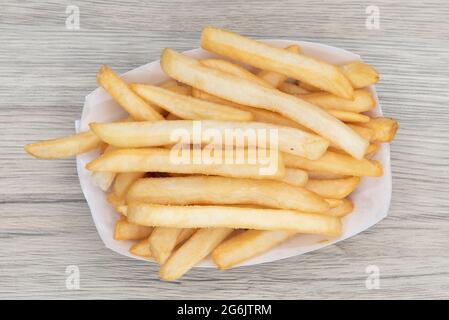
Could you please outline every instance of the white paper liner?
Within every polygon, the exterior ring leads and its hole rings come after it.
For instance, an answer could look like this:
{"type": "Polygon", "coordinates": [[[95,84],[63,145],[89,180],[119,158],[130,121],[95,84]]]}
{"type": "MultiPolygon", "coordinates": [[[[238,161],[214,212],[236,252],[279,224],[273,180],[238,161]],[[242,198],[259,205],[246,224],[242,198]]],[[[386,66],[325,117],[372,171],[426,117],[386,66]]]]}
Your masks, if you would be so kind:
{"type": "MultiPolygon", "coordinates": [[[[237,266],[245,266],[274,261],[302,254],[320,249],[353,236],[369,228],[387,216],[390,204],[392,187],[390,161],[390,148],[388,144],[382,144],[379,151],[374,158],[382,163],[384,170],[384,176],[377,178],[364,177],[356,190],[351,194],[350,198],[354,205],[354,211],[343,219],[343,232],[341,237],[333,238],[315,235],[300,235],[293,237],[270,251],[246,261],[237,266]]],[[[128,250],[133,241],[113,241],[113,233],[115,224],[119,216],[106,200],[106,194],[92,183],[90,172],[85,169],[85,165],[99,155],[96,150],[77,157],[77,169],[82,190],[89,206],[93,219],[99,234],[106,247],[120,254],[136,259],[150,261],[130,254],[128,250]]],[[[98,88],[86,96],[81,120],[76,122],[76,131],[87,131],[89,122],[107,122],[123,118],[127,115],[110,97],[102,88],[98,88]]],[[[264,40],[268,43],[278,47],[285,47],[292,44],[299,44],[306,55],[316,57],[334,64],[340,64],[355,60],[360,60],[360,56],[339,48],[310,42],[279,40],[264,40]]],[[[155,84],[160,83],[168,79],[161,69],[158,60],[124,73],[123,78],[128,82],[133,82],[155,84]]],[[[196,58],[208,58],[217,56],[201,49],[194,49],[184,53],[196,58]]],[[[377,104],[376,108],[369,113],[374,116],[381,116],[382,112],[375,90],[372,86],[369,90],[374,94],[377,104]]],[[[208,258],[196,266],[205,267],[210,267],[214,266],[208,258]]]]}

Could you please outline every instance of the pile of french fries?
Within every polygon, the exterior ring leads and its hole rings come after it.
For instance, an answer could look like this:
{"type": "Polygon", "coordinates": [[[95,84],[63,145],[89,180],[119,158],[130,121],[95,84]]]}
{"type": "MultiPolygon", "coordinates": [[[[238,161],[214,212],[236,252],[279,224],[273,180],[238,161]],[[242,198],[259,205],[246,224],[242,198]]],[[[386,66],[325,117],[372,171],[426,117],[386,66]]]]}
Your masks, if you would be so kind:
{"type": "MultiPolygon", "coordinates": [[[[97,82],[130,116],[125,119],[110,123],[91,123],[89,131],[62,138],[25,145],[25,151],[38,158],[51,159],[73,156],[96,149],[102,150],[100,156],[85,166],[91,171],[93,182],[106,192],[108,201],[120,215],[115,227],[114,239],[135,241],[129,250],[133,255],[155,260],[160,266],[160,277],[165,280],[176,280],[209,254],[219,269],[226,269],[267,251],[297,234],[316,234],[338,238],[342,229],[341,219],[354,209],[349,197],[364,176],[378,177],[383,174],[382,164],[372,159],[381,144],[392,141],[398,128],[396,120],[381,117],[373,118],[364,113],[374,108],[376,103],[368,87],[379,81],[379,74],[370,66],[359,60],[336,66],[303,54],[299,45],[278,48],[217,28],[207,27],[202,30],[201,47],[224,58],[197,60],[169,49],[163,50],[160,65],[171,80],[155,85],[126,83],[107,66],[102,66],[97,75],[97,82]],[[173,130],[181,128],[192,135],[191,127],[199,120],[203,128],[212,128],[221,134],[228,130],[275,129],[278,133],[278,149],[270,152],[277,152],[277,169],[270,175],[261,174],[259,163],[173,163],[170,158],[173,130]],[[241,65],[255,67],[257,72],[251,72],[241,65]]],[[[205,137],[190,147],[203,148],[208,141],[205,137]]],[[[263,144],[247,144],[246,148],[263,148],[263,144]]]]}

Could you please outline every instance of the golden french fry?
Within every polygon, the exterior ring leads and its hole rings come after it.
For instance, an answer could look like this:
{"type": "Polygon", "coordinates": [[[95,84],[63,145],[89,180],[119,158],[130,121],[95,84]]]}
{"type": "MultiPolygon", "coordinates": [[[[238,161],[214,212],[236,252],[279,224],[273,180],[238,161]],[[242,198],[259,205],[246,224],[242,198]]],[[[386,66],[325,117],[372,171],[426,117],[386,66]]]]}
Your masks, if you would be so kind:
{"type": "Polygon", "coordinates": [[[163,227],[156,227],[153,231],[148,239],[149,244],[152,255],[158,263],[162,265],[168,259],[176,245],[176,242],[180,234],[183,229],[179,228],[163,227]]]}
{"type": "Polygon", "coordinates": [[[198,229],[192,228],[185,228],[183,229],[182,229],[177,239],[176,243],[177,247],[179,245],[181,245],[191,237],[197,230],[198,229]]]}
{"type": "Polygon", "coordinates": [[[101,139],[111,145],[124,148],[152,147],[168,145],[181,142],[180,139],[189,139],[183,143],[192,143],[197,139],[196,143],[215,143],[219,145],[231,145],[228,143],[242,143],[236,147],[250,147],[267,148],[267,143],[276,143],[276,147],[281,151],[303,156],[309,159],[318,159],[327,149],[329,142],[319,136],[295,128],[285,127],[262,123],[252,122],[239,122],[208,120],[196,121],[185,120],[147,122],[95,123],[90,124],[91,130],[101,139]],[[268,141],[272,136],[267,137],[267,140],[258,139],[258,130],[267,136],[272,131],[277,133],[276,141],[268,141]],[[183,136],[175,136],[176,132],[184,132],[183,136]],[[211,132],[214,132],[213,141],[211,141],[211,132]],[[227,138],[231,132],[232,138],[227,138]],[[217,138],[215,133],[219,135],[217,138]]]}
{"type": "Polygon", "coordinates": [[[189,270],[197,263],[210,254],[214,248],[224,240],[233,230],[226,228],[216,228],[212,229],[203,229],[199,230],[177,250],[173,254],[164,265],[160,268],[160,277],[164,280],[175,280],[179,278],[189,270]]]}
{"type": "Polygon", "coordinates": [[[325,180],[323,179],[310,179],[306,185],[305,188],[325,198],[338,199],[343,199],[355,190],[360,181],[360,177],[348,177],[350,178],[334,179],[325,180]]]}
{"type": "MultiPolygon", "coordinates": [[[[337,200],[338,202],[335,206],[331,208],[323,214],[337,217],[342,217],[350,213],[353,209],[353,205],[351,201],[347,199],[340,199],[342,200],[337,200]]],[[[335,200],[333,199],[325,199],[328,200],[335,200]]]]}
{"type": "Polygon", "coordinates": [[[250,112],[244,111],[224,105],[205,101],[192,97],[180,94],[161,88],[155,86],[139,84],[130,84],[131,89],[145,99],[163,108],[173,114],[183,119],[196,120],[206,119],[215,120],[242,121],[250,121],[253,117],[250,112]]]}
{"type": "Polygon", "coordinates": [[[366,123],[370,121],[370,117],[366,115],[358,113],[347,111],[330,109],[326,109],[326,111],[338,119],[345,122],[351,122],[366,123]]]}
{"type": "MultiPolygon", "coordinates": [[[[87,169],[93,171],[135,172],[163,172],[174,173],[201,174],[264,179],[282,178],[285,174],[285,170],[281,154],[270,153],[269,163],[262,163],[262,161],[256,161],[256,163],[247,163],[250,161],[243,161],[243,163],[237,163],[233,155],[229,156],[227,152],[224,152],[223,159],[220,163],[194,163],[194,159],[190,158],[189,163],[182,163],[179,158],[168,149],[156,148],[152,148],[146,149],[142,148],[140,149],[121,149],[112,151],[97,158],[86,165],[87,169]]],[[[195,152],[190,152],[191,158],[195,152]]]]}
{"type": "Polygon", "coordinates": [[[328,93],[323,92],[319,92],[299,95],[300,98],[320,107],[326,109],[330,109],[346,111],[357,112],[363,112],[368,111],[374,108],[376,104],[374,99],[372,95],[369,91],[360,89],[354,91],[354,99],[344,99],[328,93]]]}
{"type": "Polygon", "coordinates": [[[261,69],[281,73],[304,82],[309,83],[324,90],[345,98],[352,98],[353,90],[351,84],[338,68],[326,62],[297,53],[290,52],[284,49],[278,48],[241,36],[237,34],[211,27],[205,27],[202,32],[201,39],[201,47],[209,51],[226,56],[239,61],[252,65],[261,69]]]}
{"type": "Polygon", "coordinates": [[[308,212],[326,212],[329,208],[328,203],[320,197],[304,188],[276,181],[268,180],[262,180],[242,179],[208,176],[190,176],[186,177],[148,178],[138,180],[130,189],[127,195],[127,203],[138,202],[157,204],[178,205],[201,204],[227,205],[240,204],[253,204],[267,207],[296,210],[308,212]]]}
{"type": "Polygon", "coordinates": [[[178,82],[174,79],[170,79],[158,85],[158,87],[183,95],[190,96],[192,88],[191,87],[178,82]]]}
{"type": "Polygon", "coordinates": [[[313,105],[294,96],[283,93],[275,89],[266,88],[255,83],[218,70],[205,67],[195,60],[169,49],[164,49],[161,60],[161,66],[168,75],[180,81],[219,97],[244,105],[266,109],[277,112],[298,122],[338,145],[347,152],[358,159],[362,158],[369,143],[343,123],[320,108],[313,105]]]}
{"type": "MultiPolygon", "coordinates": [[[[277,72],[262,70],[257,73],[257,76],[263,80],[268,83],[273,87],[277,88],[285,82],[288,78],[289,77],[285,75],[277,72]]],[[[285,48],[285,50],[295,53],[300,53],[300,48],[298,45],[294,44],[295,45],[290,45],[285,48]]]]}
{"type": "Polygon", "coordinates": [[[25,145],[24,150],[31,155],[37,158],[46,159],[55,159],[73,156],[99,148],[102,143],[100,139],[91,131],[88,131],[80,133],[74,135],[50,140],[46,140],[25,145]]]}
{"type": "Polygon", "coordinates": [[[373,118],[368,122],[360,125],[366,128],[373,130],[374,134],[372,141],[378,143],[389,142],[393,140],[399,127],[399,125],[397,121],[393,119],[389,118],[377,117],[379,118],[373,118]]]}
{"type": "Polygon", "coordinates": [[[261,85],[267,87],[272,87],[271,85],[248,70],[242,67],[228,61],[220,59],[207,59],[203,60],[200,60],[200,63],[207,67],[208,67],[232,74],[248,80],[256,82],[261,85]]]}
{"type": "Polygon", "coordinates": [[[348,155],[327,151],[320,159],[311,161],[305,158],[289,154],[283,154],[283,159],[285,166],[302,169],[308,171],[315,171],[345,175],[356,176],[371,176],[375,177],[382,176],[383,172],[383,168],[380,162],[373,160],[363,159],[359,160],[355,159],[348,155]]]}
{"type": "Polygon", "coordinates": [[[113,236],[114,240],[139,240],[148,237],[151,233],[153,229],[152,227],[144,226],[132,223],[126,220],[117,220],[113,236]]]}
{"type": "Polygon", "coordinates": [[[124,198],[129,187],[137,180],[141,178],[145,175],[145,172],[124,172],[122,173],[118,173],[112,187],[112,191],[115,195],[116,197],[120,198],[124,198]]]}
{"type": "Polygon", "coordinates": [[[374,68],[367,64],[360,61],[355,61],[343,65],[339,67],[340,70],[346,77],[351,83],[354,88],[362,88],[367,87],[376,83],[379,81],[379,74],[374,68]]]}
{"type": "Polygon", "coordinates": [[[300,233],[305,233],[318,234],[332,236],[338,236],[341,232],[341,224],[340,220],[333,217],[311,213],[306,213],[294,210],[249,208],[222,206],[169,206],[139,203],[133,203],[128,205],[128,221],[145,226],[157,226],[187,228],[198,228],[225,227],[237,229],[247,229],[270,230],[293,231],[300,233]]]}
{"type": "Polygon", "coordinates": [[[116,74],[111,69],[104,65],[103,65],[97,73],[97,81],[111,96],[114,100],[130,114],[132,118],[137,121],[148,120],[162,120],[163,118],[152,106],[147,103],[129,88],[127,84],[116,74]]]}
{"type": "MultiPolygon", "coordinates": [[[[345,178],[348,176],[338,174],[325,172],[311,171],[306,171],[309,179],[316,179],[314,180],[321,179],[326,179],[324,180],[331,179],[338,179],[345,178]]],[[[289,169],[291,168],[286,168],[286,170],[289,169]]]]}
{"type": "Polygon", "coordinates": [[[130,247],[129,251],[131,254],[145,258],[151,258],[152,256],[147,237],[137,242],[130,247]]]}
{"type": "Polygon", "coordinates": [[[279,87],[279,91],[280,90],[285,93],[292,95],[296,95],[296,96],[300,97],[309,93],[308,91],[301,87],[292,83],[287,82],[283,82],[279,87]]]}
{"type": "Polygon", "coordinates": [[[308,175],[306,171],[300,169],[292,168],[285,168],[285,176],[281,179],[278,180],[294,186],[298,186],[300,187],[305,186],[308,180],[308,175]]]}
{"type": "Polygon", "coordinates": [[[247,230],[225,241],[216,247],[211,254],[213,262],[216,264],[219,269],[227,269],[239,263],[261,254],[271,249],[277,245],[285,241],[296,233],[292,232],[278,231],[247,230]]]}

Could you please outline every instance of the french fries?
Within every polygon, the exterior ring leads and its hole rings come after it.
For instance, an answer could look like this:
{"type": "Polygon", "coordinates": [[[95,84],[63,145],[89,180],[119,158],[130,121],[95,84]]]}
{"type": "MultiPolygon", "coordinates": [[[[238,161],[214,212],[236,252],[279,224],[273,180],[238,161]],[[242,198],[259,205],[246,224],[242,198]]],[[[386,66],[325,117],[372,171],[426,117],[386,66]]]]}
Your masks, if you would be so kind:
{"type": "Polygon", "coordinates": [[[97,148],[101,145],[101,141],[91,130],[66,137],[38,142],[25,145],[25,151],[36,158],[47,159],[55,159],[69,157],[73,156],[93,150],[97,148]]]}
{"type": "Polygon", "coordinates": [[[161,56],[161,66],[166,73],[177,80],[209,93],[240,104],[261,108],[280,113],[311,129],[325,138],[335,143],[357,159],[362,159],[369,143],[347,126],[320,108],[297,98],[274,89],[267,88],[250,81],[213,69],[202,66],[198,61],[166,48],[161,56]]]}
{"type": "Polygon", "coordinates": [[[227,106],[201,100],[195,98],[180,94],[161,88],[155,86],[139,84],[131,84],[130,88],[135,92],[145,99],[163,108],[173,114],[183,119],[196,120],[206,119],[215,120],[242,121],[250,121],[253,117],[251,113],[227,106]]]}
{"type": "Polygon", "coordinates": [[[226,31],[211,27],[204,27],[201,37],[201,47],[209,51],[235,59],[262,69],[277,72],[311,84],[324,90],[345,98],[351,99],[353,94],[353,89],[351,84],[338,68],[323,61],[302,55],[299,53],[293,53],[283,49],[273,47],[263,43],[226,31]]]}
{"type": "Polygon", "coordinates": [[[326,109],[331,109],[354,112],[365,112],[370,110],[375,107],[375,101],[371,93],[366,90],[360,89],[354,91],[354,99],[344,99],[328,93],[323,92],[319,92],[299,95],[300,98],[320,107],[326,109]]]}
{"type": "Polygon", "coordinates": [[[203,229],[199,230],[174,253],[164,265],[160,268],[160,275],[161,279],[170,281],[178,279],[189,270],[197,263],[210,254],[214,248],[226,238],[234,230],[227,228],[215,228],[213,229],[203,229]]]}
{"type": "MultiPolygon", "coordinates": [[[[262,70],[257,73],[257,76],[263,80],[268,83],[273,87],[277,88],[283,84],[288,78],[288,76],[282,74],[277,72],[270,71],[264,70],[262,70]]],[[[285,50],[295,53],[299,53],[300,52],[300,48],[299,46],[295,44],[296,45],[291,45],[286,47],[285,50]]]]}
{"type": "Polygon", "coordinates": [[[311,159],[318,159],[326,150],[329,145],[328,141],[316,135],[305,132],[298,129],[253,122],[237,122],[208,120],[198,121],[179,120],[175,121],[139,122],[91,123],[89,128],[105,142],[116,147],[127,148],[152,147],[167,145],[180,142],[191,143],[197,139],[196,143],[218,143],[228,145],[239,142],[234,136],[238,134],[243,138],[238,147],[248,147],[267,148],[267,143],[271,142],[271,132],[276,133],[277,139],[276,147],[281,151],[298,155],[311,159]],[[269,137],[266,139],[258,139],[259,132],[269,137]],[[177,132],[186,134],[176,136],[177,132]],[[180,139],[186,139],[187,135],[188,141],[180,141],[180,139]]]}
{"type": "Polygon", "coordinates": [[[346,197],[355,190],[360,181],[360,177],[348,177],[350,178],[334,179],[325,180],[323,179],[310,179],[306,184],[305,188],[325,198],[342,199],[346,197]]]}
{"type": "Polygon", "coordinates": [[[330,236],[339,236],[341,233],[341,222],[338,218],[317,214],[307,213],[291,210],[249,208],[218,206],[168,206],[152,204],[136,203],[128,204],[128,221],[145,226],[149,226],[187,228],[219,228],[224,227],[238,229],[248,229],[271,230],[294,231],[300,233],[305,233],[318,234],[330,236]]]}
{"type": "Polygon", "coordinates": [[[147,237],[152,233],[153,228],[132,223],[125,220],[117,220],[114,232],[114,237],[113,235],[114,240],[139,240],[147,237]]]}
{"type": "Polygon", "coordinates": [[[155,204],[178,205],[201,204],[233,205],[234,204],[251,204],[275,208],[296,210],[308,212],[324,212],[328,210],[329,206],[327,202],[315,194],[303,188],[276,181],[267,180],[257,181],[259,180],[204,176],[188,176],[186,177],[152,178],[140,179],[131,187],[127,195],[127,203],[142,202],[155,204]]]}
{"type": "Polygon", "coordinates": [[[241,262],[265,252],[285,241],[292,236],[296,234],[296,232],[276,231],[248,230],[225,241],[213,250],[212,255],[212,259],[219,269],[227,269],[241,262]]]}
{"type": "MultiPolygon", "coordinates": [[[[343,235],[343,227],[352,229],[354,220],[348,216],[362,197],[369,197],[368,190],[355,191],[363,176],[378,177],[384,173],[381,161],[371,160],[383,143],[392,141],[398,128],[396,120],[383,117],[372,117],[362,113],[376,108],[376,99],[368,87],[380,80],[377,70],[359,60],[338,66],[304,55],[298,45],[278,48],[219,29],[207,27],[202,32],[201,46],[205,49],[224,56],[197,60],[169,49],[163,51],[160,64],[167,76],[156,85],[135,83],[128,84],[105,65],[97,72],[97,82],[129,115],[128,119],[110,123],[90,123],[90,130],[72,136],[29,144],[23,148],[36,158],[51,159],[73,156],[96,149],[100,155],[86,164],[85,168],[91,172],[90,180],[105,192],[106,199],[116,213],[107,219],[116,223],[112,231],[113,239],[129,246],[129,254],[159,263],[161,280],[176,280],[210,254],[217,268],[227,269],[253,257],[264,253],[294,236],[311,233],[318,243],[343,235]]],[[[112,228],[108,223],[97,228],[112,228]]],[[[383,161],[384,152],[377,157],[383,161]]],[[[86,177],[85,172],[80,172],[80,177],[86,177]]]]}
{"type": "Polygon", "coordinates": [[[264,175],[263,168],[267,169],[265,164],[259,163],[235,163],[234,158],[225,153],[220,164],[212,163],[208,164],[194,163],[192,159],[188,164],[173,161],[171,151],[167,149],[157,148],[139,149],[119,149],[100,156],[86,165],[87,169],[93,171],[135,172],[162,172],[192,174],[202,174],[263,179],[268,177],[272,178],[282,178],[285,174],[285,168],[280,154],[274,158],[269,158],[276,163],[270,163],[269,171],[268,169],[264,175]]]}
{"type": "Polygon", "coordinates": [[[383,175],[383,167],[378,161],[365,159],[357,160],[348,155],[327,151],[320,159],[311,161],[305,158],[288,154],[283,154],[284,164],[288,167],[299,168],[308,171],[318,171],[335,174],[358,176],[366,176],[377,177],[383,175]]]}
{"type": "Polygon", "coordinates": [[[164,118],[141,98],[129,88],[127,84],[107,66],[102,66],[97,74],[97,82],[112,96],[114,100],[130,114],[136,121],[148,120],[150,121],[161,120],[164,118]]]}

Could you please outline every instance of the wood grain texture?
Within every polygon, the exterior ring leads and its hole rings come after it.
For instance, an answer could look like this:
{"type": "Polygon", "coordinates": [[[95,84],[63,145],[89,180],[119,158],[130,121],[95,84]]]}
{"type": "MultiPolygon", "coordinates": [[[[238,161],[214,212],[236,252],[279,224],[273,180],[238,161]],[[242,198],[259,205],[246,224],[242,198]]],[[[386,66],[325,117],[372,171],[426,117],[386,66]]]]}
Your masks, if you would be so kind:
{"type": "Polygon", "coordinates": [[[388,1],[254,1],[242,0],[220,1],[179,0],[165,1],[101,1],[73,1],[80,8],[80,31],[70,31],[65,28],[66,8],[72,1],[8,1],[0,11],[0,71],[2,82],[0,89],[0,239],[0,298],[194,298],[273,298],[278,299],[327,298],[449,298],[449,93],[449,45],[447,41],[449,8],[446,0],[420,1],[416,0],[388,1]],[[382,79],[377,88],[385,114],[399,120],[401,125],[396,141],[392,145],[393,197],[389,217],[362,234],[322,250],[277,262],[225,271],[195,269],[175,283],[159,282],[156,266],[120,256],[105,248],[98,236],[78,183],[74,159],[54,161],[33,160],[24,153],[21,146],[28,142],[72,133],[75,120],[80,117],[84,96],[96,87],[95,72],[105,62],[118,71],[123,72],[158,58],[163,47],[185,50],[198,47],[201,28],[208,23],[254,37],[292,39],[320,42],[356,52],[380,71],[382,79]],[[69,265],[80,266],[81,290],[67,290],[65,269],[69,265]],[[380,30],[367,30],[365,8],[376,4],[380,10],[380,30]],[[365,286],[367,265],[380,267],[380,289],[368,290],[365,286]]]}

